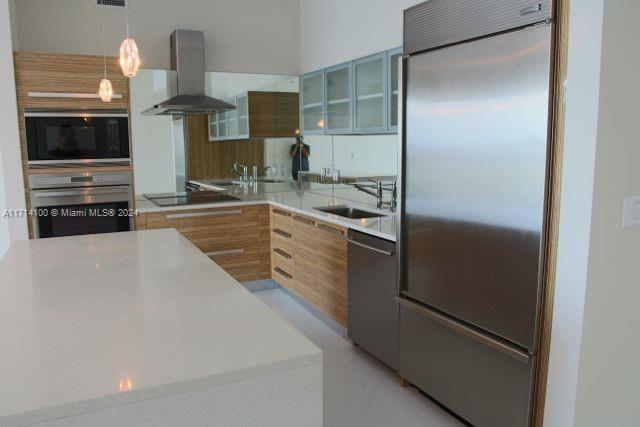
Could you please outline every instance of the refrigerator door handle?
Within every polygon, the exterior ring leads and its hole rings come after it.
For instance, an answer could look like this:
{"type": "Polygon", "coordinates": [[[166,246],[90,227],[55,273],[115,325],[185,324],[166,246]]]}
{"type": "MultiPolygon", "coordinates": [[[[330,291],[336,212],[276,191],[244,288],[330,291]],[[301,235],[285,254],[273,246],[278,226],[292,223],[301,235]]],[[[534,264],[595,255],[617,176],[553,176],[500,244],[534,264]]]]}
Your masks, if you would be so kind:
{"type": "Polygon", "coordinates": [[[450,319],[428,308],[413,302],[398,295],[395,300],[401,305],[418,313],[426,316],[436,321],[449,328],[465,335],[479,342],[503,353],[523,363],[528,364],[531,359],[530,355],[505,344],[497,340],[484,335],[472,329],[450,319]]]}

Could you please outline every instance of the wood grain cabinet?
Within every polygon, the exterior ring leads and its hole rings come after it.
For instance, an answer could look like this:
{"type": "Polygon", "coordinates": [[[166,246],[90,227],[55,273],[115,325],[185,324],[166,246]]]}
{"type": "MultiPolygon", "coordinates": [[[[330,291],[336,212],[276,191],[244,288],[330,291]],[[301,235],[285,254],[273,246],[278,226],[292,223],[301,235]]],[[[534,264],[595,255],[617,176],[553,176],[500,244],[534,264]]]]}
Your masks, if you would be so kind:
{"type": "Polygon", "coordinates": [[[209,141],[230,140],[238,140],[256,138],[294,137],[299,127],[299,93],[287,92],[257,91],[249,91],[249,92],[230,98],[224,101],[237,106],[237,110],[218,113],[209,116],[209,141]]]}
{"type": "Polygon", "coordinates": [[[347,229],[280,208],[271,207],[271,220],[272,278],[334,320],[345,326],[347,318],[347,243],[344,239],[347,229]]]}
{"type": "Polygon", "coordinates": [[[144,229],[175,228],[235,279],[239,281],[249,281],[271,278],[271,266],[269,226],[269,206],[262,206],[244,206],[207,209],[168,211],[140,214],[136,220],[136,228],[144,229]]]}

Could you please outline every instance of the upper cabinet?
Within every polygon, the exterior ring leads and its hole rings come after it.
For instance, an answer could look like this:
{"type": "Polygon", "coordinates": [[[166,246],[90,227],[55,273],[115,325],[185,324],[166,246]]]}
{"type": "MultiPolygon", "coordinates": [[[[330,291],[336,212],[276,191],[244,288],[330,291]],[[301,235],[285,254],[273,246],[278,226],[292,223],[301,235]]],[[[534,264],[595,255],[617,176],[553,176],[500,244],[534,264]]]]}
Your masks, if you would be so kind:
{"type": "MultiPolygon", "coordinates": [[[[237,139],[238,135],[237,120],[237,110],[231,110],[225,112],[226,125],[227,135],[227,139],[237,139]]],[[[237,97],[234,96],[224,101],[237,107],[237,97]]]]}
{"type": "Polygon", "coordinates": [[[383,133],[387,132],[387,111],[386,92],[387,88],[386,73],[386,53],[382,53],[361,59],[353,62],[354,81],[355,117],[355,124],[354,129],[355,133],[383,133]]]}
{"type": "Polygon", "coordinates": [[[301,77],[300,92],[301,129],[304,134],[374,134],[396,133],[398,120],[398,61],[402,54],[402,49],[398,48],[306,74],[301,77]]]}
{"type": "Polygon", "coordinates": [[[352,67],[351,63],[347,63],[325,69],[325,106],[326,116],[325,125],[327,134],[336,134],[351,133],[353,129],[353,110],[352,93],[351,89],[352,85],[352,67]]]}
{"type": "Polygon", "coordinates": [[[399,83],[399,72],[400,60],[402,57],[402,48],[397,48],[387,52],[387,59],[388,69],[387,73],[389,77],[388,80],[387,96],[388,104],[388,121],[387,123],[388,131],[396,134],[398,125],[398,105],[399,83]]]}
{"type": "Polygon", "coordinates": [[[316,72],[310,73],[302,76],[300,81],[301,93],[301,126],[303,134],[321,134],[325,133],[324,87],[324,69],[316,72]]]}
{"type": "Polygon", "coordinates": [[[249,137],[248,105],[247,93],[236,96],[237,116],[237,133],[238,139],[245,139],[249,137]]]}
{"type": "Polygon", "coordinates": [[[286,92],[251,91],[225,100],[225,101],[236,106],[236,110],[221,112],[209,116],[209,141],[228,140],[239,140],[251,138],[262,138],[293,137],[297,134],[300,120],[298,107],[299,99],[298,93],[286,92]]]}

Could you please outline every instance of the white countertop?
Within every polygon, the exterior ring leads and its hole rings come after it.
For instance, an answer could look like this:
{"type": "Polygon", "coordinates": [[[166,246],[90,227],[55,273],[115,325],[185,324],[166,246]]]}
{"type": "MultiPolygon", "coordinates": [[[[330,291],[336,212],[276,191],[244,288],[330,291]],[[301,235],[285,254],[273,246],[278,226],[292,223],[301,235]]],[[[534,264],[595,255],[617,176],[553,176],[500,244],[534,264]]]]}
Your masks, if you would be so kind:
{"type": "Polygon", "coordinates": [[[245,289],[173,229],[44,239],[15,242],[0,263],[0,381],[0,425],[23,425],[234,381],[321,362],[320,350],[245,289]]]}
{"type": "Polygon", "coordinates": [[[338,225],[392,241],[396,241],[396,215],[386,210],[377,210],[374,205],[366,203],[374,198],[351,188],[325,186],[312,184],[306,191],[292,190],[293,186],[273,184],[258,184],[260,185],[235,186],[231,188],[225,188],[225,191],[241,200],[235,201],[188,205],[160,207],[142,197],[136,199],[136,208],[139,213],[199,209],[245,205],[266,204],[277,206],[338,225]],[[317,207],[344,205],[354,206],[369,211],[383,213],[384,217],[361,219],[351,219],[313,209],[317,207]]]}

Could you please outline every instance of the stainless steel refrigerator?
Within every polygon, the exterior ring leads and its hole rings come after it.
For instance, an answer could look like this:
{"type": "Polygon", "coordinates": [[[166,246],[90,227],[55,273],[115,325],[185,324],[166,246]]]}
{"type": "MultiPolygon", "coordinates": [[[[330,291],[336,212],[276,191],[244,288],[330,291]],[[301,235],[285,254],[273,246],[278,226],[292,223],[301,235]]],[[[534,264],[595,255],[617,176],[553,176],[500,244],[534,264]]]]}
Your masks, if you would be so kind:
{"type": "Polygon", "coordinates": [[[553,32],[551,0],[431,0],[404,11],[404,55],[402,60],[400,228],[399,232],[400,374],[433,398],[475,426],[525,426],[531,424],[532,400],[538,348],[539,317],[544,259],[547,202],[553,32]]]}

